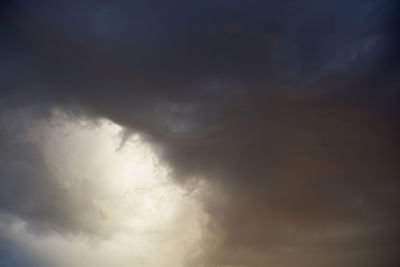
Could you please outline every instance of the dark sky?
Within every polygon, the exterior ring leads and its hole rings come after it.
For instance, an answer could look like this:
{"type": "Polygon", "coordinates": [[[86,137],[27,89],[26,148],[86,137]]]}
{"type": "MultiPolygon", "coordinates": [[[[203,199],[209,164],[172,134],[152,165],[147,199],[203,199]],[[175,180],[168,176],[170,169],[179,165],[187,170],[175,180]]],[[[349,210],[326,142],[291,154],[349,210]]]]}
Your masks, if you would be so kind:
{"type": "MultiPolygon", "coordinates": [[[[0,162],[0,222],[12,215],[34,225],[51,225],[61,232],[88,231],[67,218],[74,216],[70,206],[63,204],[63,192],[47,181],[50,175],[37,147],[18,141],[22,121],[47,120],[52,109],[60,109],[71,115],[93,119],[106,118],[122,126],[126,137],[138,132],[148,142],[159,147],[159,156],[172,167],[174,181],[184,187],[192,177],[202,177],[225,198],[222,204],[216,196],[204,196],[202,202],[206,211],[223,234],[223,242],[207,258],[208,266],[377,267],[398,266],[397,256],[400,251],[400,166],[399,162],[400,38],[400,6],[398,0],[355,0],[263,1],[259,0],[145,1],[46,0],[4,1],[0,3],[0,162]],[[26,200],[35,204],[29,209],[24,208],[26,200]],[[27,168],[15,166],[14,162],[22,162],[27,168]]],[[[24,251],[7,238],[0,223],[0,267],[28,267],[24,251]]]]}

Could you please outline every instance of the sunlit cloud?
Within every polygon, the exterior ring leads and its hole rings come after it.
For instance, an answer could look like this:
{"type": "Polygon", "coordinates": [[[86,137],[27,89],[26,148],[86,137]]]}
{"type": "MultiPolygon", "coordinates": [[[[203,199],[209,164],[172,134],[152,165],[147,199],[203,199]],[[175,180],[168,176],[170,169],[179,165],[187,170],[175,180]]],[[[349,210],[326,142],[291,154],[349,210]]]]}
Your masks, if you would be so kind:
{"type": "Polygon", "coordinates": [[[197,199],[202,187],[192,188],[190,192],[178,186],[171,180],[169,167],[158,158],[155,148],[145,142],[140,136],[135,134],[121,146],[121,127],[107,120],[96,121],[73,119],[60,112],[55,112],[50,120],[46,122],[42,121],[34,127],[30,127],[21,138],[37,144],[40,148],[43,158],[51,173],[51,182],[55,182],[62,195],[58,196],[65,202],[60,206],[68,216],[68,225],[74,225],[74,231],[66,231],[62,226],[50,223],[45,231],[37,233],[28,230],[31,222],[17,217],[1,224],[3,232],[7,232],[7,238],[21,247],[35,258],[40,259],[40,264],[64,264],[61,266],[116,266],[120,267],[136,265],[145,266],[184,266],[189,263],[193,265],[200,259],[206,248],[205,243],[210,234],[207,229],[208,217],[197,199]]]}

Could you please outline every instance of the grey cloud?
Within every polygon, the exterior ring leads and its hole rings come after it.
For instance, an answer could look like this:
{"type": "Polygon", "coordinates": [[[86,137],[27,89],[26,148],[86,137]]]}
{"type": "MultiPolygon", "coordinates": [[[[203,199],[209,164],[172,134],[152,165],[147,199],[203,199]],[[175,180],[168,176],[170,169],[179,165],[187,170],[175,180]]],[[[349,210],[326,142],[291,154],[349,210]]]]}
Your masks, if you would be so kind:
{"type": "MultiPolygon", "coordinates": [[[[29,106],[41,106],[43,110],[60,107],[71,113],[95,118],[106,117],[126,127],[128,133],[138,131],[150,141],[161,146],[161,156],[173,166],[177,183],[185,184],[187,177],[198,176],[205,177],[227,197],[228,202],[220,206],[215,195],[204,199],[205,207],[226,233],[226,240],[220,251],[211,257],[221,265],[263,265],[267,264],[303,266],[395,266],[396,251],[399,246],[399,174],[398,159],[399,131],[398,127],[399,73],[398,3],[394,1],[357,1],[264,2],[260,1],[204,1],[197,3],[178,1],[163,3],[157,1],[112,3],[105,1],[62,1],[57,5],[52,1],[10,1],[2,6],[5,15],[0,22],[6,41],[0,46],[2,84],[0,104],[1,111],[29,106]]],[[[50,176],[33,145],[11,142],[16,134],[2,130],[0,136],[1,182],[0,209],[25,218],[54,224],[62,228],[89,230],[83,222],[70,220],[73,212],[66,199],[46,177],[50,176]]]]}
{"type": "MultiPolygon", "coordinates": [[[[31,222],[28,226],[30,231],[39,233],[51,229],[58,231],[86,231],[92,234],[102,234],[90,218],[99,218],[94,208],[86,208],[90,203],[89,196],[72,196],[73,192],[64,189],[54,178],[55,174],[45,160],[40,143],[34,140],[30,140],[28,130],[43,118],[44,112],[38,116],[38,109],[29,109],[18,112],[8,111],[6,115],[2,113],[0,141],[2,152],[0,156],[0,176],[3,185],[0,189],[0,212],[31,222]],[[82,216],[82,212],[86,212],[88,216],[82,216]]],[[[89,188],[93,186],[87,184],[89,188]]]]}

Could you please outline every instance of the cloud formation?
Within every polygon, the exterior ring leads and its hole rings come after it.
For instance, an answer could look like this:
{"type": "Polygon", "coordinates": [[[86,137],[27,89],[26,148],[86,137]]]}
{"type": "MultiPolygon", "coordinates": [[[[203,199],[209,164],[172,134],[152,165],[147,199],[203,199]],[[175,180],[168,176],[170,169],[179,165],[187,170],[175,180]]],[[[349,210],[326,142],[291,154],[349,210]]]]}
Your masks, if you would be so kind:
{"type": "MultiPolygon", "coordinates": [[[[210,221],[202,229],[212,232],[217,241],[197,264],[205,266],[396,266],[399,246],[399,139],[398,116],[400,56],[398,2],[393,0],[321,1],[298,2],[294,1],[124,1],[4,1],[1,5],[0,31],[4,37],[0,45],[0,75],[2,83],[0,94],[0,214],[5,226],[0,229],[1,240],[0,266],[17,266],[16,255],[33,252],[27,247],[14,250],[14,239],[6,235],[9,216],[27,224],[26,243],[40,235],[51,237],[52,230],[62,235],[93,234],[104,236],[113,231],[99,225],[88,204],[98,191],[95,184],[86,185],[84,193],[62,189],[44,151],[46,145],[52,147],[55,158],[66,153],[60,146],[63,134],[58,133],[56,141],[50,144],[47,136],[32,141],[31,129],[48,129],[53,122],[53,111],[60,110],[69,116],[61,124],[84,119],[94,124],[104,118],[122,126],[121,147],[138,133],[143,142],[157,148],[157,155],[170,169],[169,177],[183,190],[194,190],[201,180],[208,185],[197,198],[210,221]]],[[[73,176],[66,168],[58,171],[62,177],[73,176]]]]}

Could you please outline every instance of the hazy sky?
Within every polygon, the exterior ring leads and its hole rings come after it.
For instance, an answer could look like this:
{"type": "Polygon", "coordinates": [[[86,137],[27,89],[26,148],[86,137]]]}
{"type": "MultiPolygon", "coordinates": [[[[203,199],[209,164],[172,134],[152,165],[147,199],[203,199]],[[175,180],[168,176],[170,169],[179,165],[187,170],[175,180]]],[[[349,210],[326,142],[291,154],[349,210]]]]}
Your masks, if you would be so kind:
{"type": "Polygon", "coordinates": [[[92,0],[4,0],[0,2],[0,267],[297,267],[395,267],[399,265],[400,245],[400,4],[398,0],[310,0],[306,1],[216,0],[126,1],[92,0]]]}

